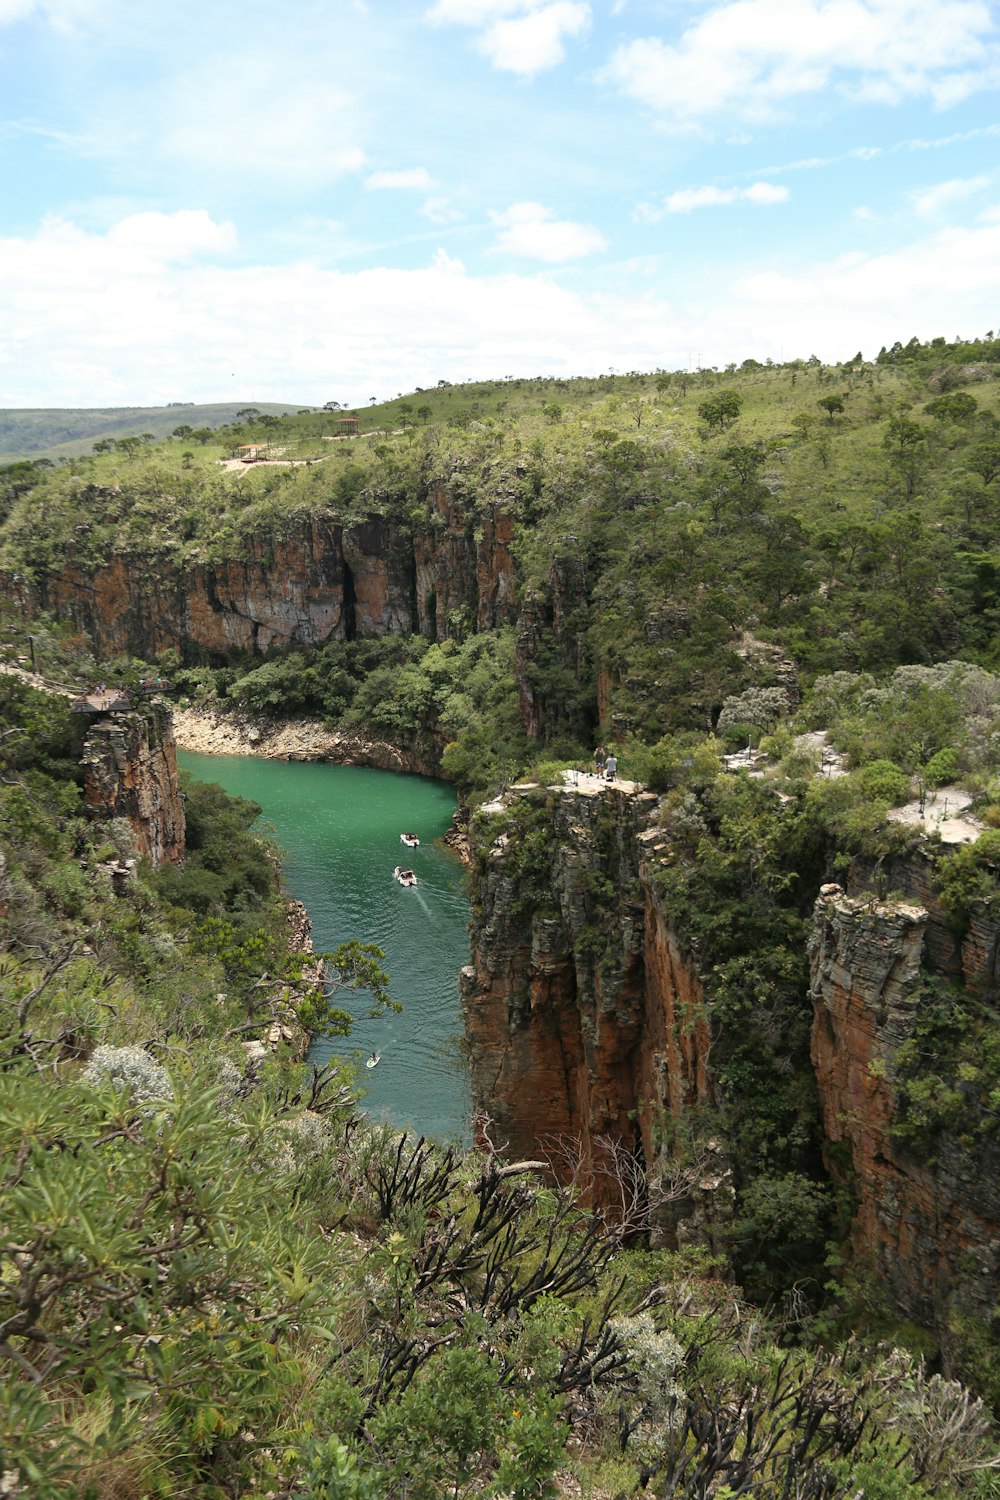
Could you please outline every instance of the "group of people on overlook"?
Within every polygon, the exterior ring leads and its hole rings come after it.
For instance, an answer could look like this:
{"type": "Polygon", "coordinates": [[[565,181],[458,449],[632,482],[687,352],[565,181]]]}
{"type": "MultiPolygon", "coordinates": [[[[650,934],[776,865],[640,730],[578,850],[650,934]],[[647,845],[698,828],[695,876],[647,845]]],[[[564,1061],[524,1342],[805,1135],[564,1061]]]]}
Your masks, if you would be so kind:
{"type": "Polygon", "coordinates": [[[607,754],[603,746],[598,746],[594,752],[595,774],[609,780],[615,780],[617,773],[617,757],[613,750],[607,754]]]}

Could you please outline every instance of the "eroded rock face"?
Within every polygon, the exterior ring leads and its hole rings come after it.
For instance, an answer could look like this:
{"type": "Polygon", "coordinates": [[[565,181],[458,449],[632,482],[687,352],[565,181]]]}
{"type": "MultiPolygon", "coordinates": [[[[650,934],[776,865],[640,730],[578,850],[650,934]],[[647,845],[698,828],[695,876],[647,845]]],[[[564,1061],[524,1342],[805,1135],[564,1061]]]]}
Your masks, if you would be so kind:
{"type": "MultiPolygon", "coordinates": [[[[934,1159],[918,1160],[897,1143],[893,1129],[898,1114],[899,1050],[911,1036],[921,1002],[921,969],[929,958],[928,937],[934,926],[925,907],[914,903],[848,897],[838,885],[828,885],[819,892],[810,947],[811,987],[815,1015],[812,1049],[827,1141],[842,1148],[828,1152],[830,1169],[857,1192],[858,1204],[851,1231],[856,1259],[886,1290],[898,1310],[936,1333],[947,1362],[955,1362],[961,1326],[972,1318],[994,1338],[1000,1247],[1000,1153],[992,1141],[973,1142],[942,1132],[934,1159]]],[[[929,953],[945,951],[937,940],[929,953]]]]}
{"type": "Polygon", "coordinates": [[[169,559],[135,553],[115,555],[97,569],[85,569],[68,558],[35,584],[31,606],[72,622],[89,635],[99,659],[130,653],[150,658],[168,648],[179,650],[184,661],[219,660],[235,651],[261,653],[276,648],[316,646],[329,639],[351,639],[356,636],[422,632],[437,640],[456,633],[456,623],[488,630],[515,618],[514,575],[511,553],[512,517],[500,510],[490,511],[476,529],[441,482],[428,491],[435,522],[418,530],[375,516],[349,527],[321,517],[307,517],[279,533],[251,534],[241,541],[239,556],[214,563],[178,564],[169,559]]]}
{"type": "Polygon", "coordinates": [[[94,724],[84,744],[85,800],[94,815],[103,819],[124,818],[129,824],[137,853],[156,866],[183,859],[185,850],[185,823],[169,709],[163,705],[151,705],[141,712],[112,715],[94,724]]]}
{"type": "Polygon", "coordinates": [[[642,835],[659,807],[655,795],[610,787],[599,791],[529,792],[523,800],[531,816],[514,819],[519,796],[494,805],[474,823],[473,844],[477,873],[472,930],[472,963],[462,974],[463,1015],[472,1064],[475,1107],[492,1121],[492,1138],[519,1155],[537,1155],[541,1144],[563,1177],[577,1167],[593,1185],[592,1199],[614,1213],[622,1192],[614,1156],[640,1155],[650,1170],[654,1243],[676,1244],[687,1235],[712,1242],[712,1234],[690,1229],[695,1215],[707,1226],[718,1216],[719,1186],[729,1191],[720,1147],[716,1173],[699,1174],[680,1191],[665,1149],[664,1121],[710,1099],[708,1028],[702,1015],[700,988],[649,880],[642,835]]]}

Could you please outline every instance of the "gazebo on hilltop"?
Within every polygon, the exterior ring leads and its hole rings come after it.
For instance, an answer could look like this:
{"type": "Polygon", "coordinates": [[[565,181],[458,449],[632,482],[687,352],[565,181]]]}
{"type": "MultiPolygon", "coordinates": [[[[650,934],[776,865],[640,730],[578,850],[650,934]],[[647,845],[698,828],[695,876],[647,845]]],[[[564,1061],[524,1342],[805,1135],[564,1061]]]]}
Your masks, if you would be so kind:
{"type": "Polygon", "coordinates": [[[266,460],[270,457],[270,444],[266,443],[241,444],[236,450],[236,456],[241,462],[249,464],[266,460]]]}

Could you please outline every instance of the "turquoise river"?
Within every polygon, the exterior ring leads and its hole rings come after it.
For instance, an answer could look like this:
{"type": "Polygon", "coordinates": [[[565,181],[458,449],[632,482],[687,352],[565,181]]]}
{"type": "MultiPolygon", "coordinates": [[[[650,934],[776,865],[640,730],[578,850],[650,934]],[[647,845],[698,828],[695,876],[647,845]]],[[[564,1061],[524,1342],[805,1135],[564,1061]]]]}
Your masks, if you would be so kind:
{"type": "Polygon", "coordinates": [[[258,826],[282,847],[285,888],[308,909],[317,949],[330,949],[351,938],[376,944],[385,951],[393,998],[403,1002],[404,1012],[374,1022],[364,1017],[364,996],[342,993],[338,1001],[359,1017],[350,1039],[316,1042],[310,1057],[317,1062],[335,1052],[345,1055],[380,1053],[379,1067],[361,1072],[368,1092],[364,1107],[373,1115],[436,1137],[466,1139],[469,1119],[468,1072],[462,1048],[457,974],[469,955],[467,931],[469,912],[465,872],[456,857],[437,841],[448,828],[455,806],[454,793],[446,783],[370,769],[182,752],[179,765],[200,780],[219,783],[229,792],[254,800],[264,811],[258,826]],[[397,863],[413,868],[419,880],[416,889],[403,889],[392,877],[397,863]],[[405,850],[398,837],[403,830],[418,833],[420,848],[405,850]]]}

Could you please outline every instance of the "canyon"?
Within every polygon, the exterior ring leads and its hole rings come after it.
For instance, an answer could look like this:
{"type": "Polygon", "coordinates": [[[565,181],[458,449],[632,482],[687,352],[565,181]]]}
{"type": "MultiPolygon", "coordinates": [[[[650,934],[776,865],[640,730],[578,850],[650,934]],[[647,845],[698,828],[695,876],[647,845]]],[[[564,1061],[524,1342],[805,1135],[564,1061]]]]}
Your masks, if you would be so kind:
{"type": "MultiPolygon", "coordinates": [[[[655,878],[669,851],[656,794],[617,787],[562,787],[513,788],[475,814],[471,829],[473,912],[470,962],[460,975],[463,1013],[481,1134],[522,1156],[545,1150],[558,1173],[586,1182],[592,1203],[627,1218],[629,1171],[643,1167],[651,1190],[641,1220],[656,1245],[702,1244],[723,1262],[738,1195],[725,1138],[726,1104],[712,1066],[715,1020],[689,936],[655,878]],[[693,1150],[676,1150],[692,1119],[711,1122],[693,1150]]],[[[819,885],[809,939],[810,983],[801,993],[802,1016],[811,1022],[812,1062],[827,1171],[849,1205],[847,1246],[852,1266],[894,1313],[932,1331],[947,1368],[960,1369],[970,1328],[994,1342],[1000,1223],[996,1153],[990,1142],[942,1129],[932,1153],[917,1151],[900,1130],[902,1086],[897,1057],[914,1033],[927,976],[953,984],[990,1011],[1000,1002],[998,928],[985,904],[959,932],[933,890],[934,856],[924,849],[879,865],[855,859],[843,886],[819,885]]],[[[463,630],[516,626],[521,712],[529,738],[545,737],[548,722],[530,670],[539,639],[548,634],[566,655],[584,650],[567,621],[586,584],[573,562],[554,558],[548,596],[517,597],[511,517],[499,506],[474,521],[444,482],[429,487],[429,519],[418,527],[372,517],[347,525],[316,517],[288,522],[280,534],[249,534],[238,557],[210,564],[120,553],[89,569],[69,559],[31,583],[30,608],[50,612],[88,635],[99,657],[177,650],[184,662],[224,661],[235,655],[399,631],[439,640],[463,630]]],[[[139,852],[155,863],[183,858],[183,822],[169,725],[159,716],[94,726],[86,752],[88,804],[103,814],[127,819],[139,852]]],[[[326,739],[302,750],[275,747],[268,753],[339,758],[326,739]]],[[[433,764],[394,761],[375,762],[433,773],[433,764]]],[[[598,698],[607,706],[608,682],[597,674],[598,698]]]]}
{"type": "MultiPolygon", "coordinates": [[[[645,1162],[651,1192],[644,1224],[656,1245],[700,1244],[722,1258],[735,1199],[725,1144],[726,1102],[712,1076],[713,1017],[696,961],[654,878],[658,860],[668,851],[654,795],[608,787],[597,796],[566,787],[512,789],[472,819],[476,869],[471,963],[462,974],[463,1012],[482,1127],[519,1154],[545,1148],[556,1170],[590,1183],[591,1200],[613,1215],[629,1212],[622,1181],[622,1149],[645,1162]],[[679,1157],[674,1144],[697,1113],[713,1123],[697,1149],[679,1157]]],[[[818,892],[809,941],[811,985],[800,1004],[812,1018],[812,1052],[828,1169],[851,1205],[848,1249],[853,1272],[888,1309],[932,1332],[947,1369],[960,1370],[969,1337],[995,1339],[1000,1230],[997,1146],[987,1137],[971,1140],[945,1125],[931,1154],[901,1137],[900,1048],[914,1033],[927,977],[947,977],[995,1009],[1000,925],[987,909],[976,912],[963,941],[950,926],[932,886],[933,861],[925,854],[894,863],[891,900],[873,895],[873,870],[856,861],[847,890],[829,883],[818,892]]]]}

